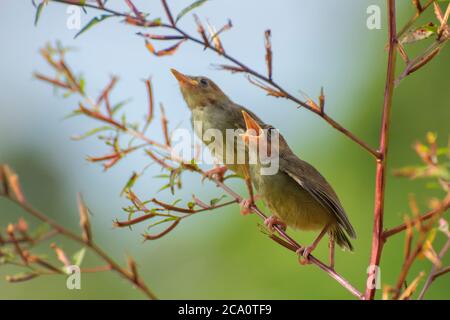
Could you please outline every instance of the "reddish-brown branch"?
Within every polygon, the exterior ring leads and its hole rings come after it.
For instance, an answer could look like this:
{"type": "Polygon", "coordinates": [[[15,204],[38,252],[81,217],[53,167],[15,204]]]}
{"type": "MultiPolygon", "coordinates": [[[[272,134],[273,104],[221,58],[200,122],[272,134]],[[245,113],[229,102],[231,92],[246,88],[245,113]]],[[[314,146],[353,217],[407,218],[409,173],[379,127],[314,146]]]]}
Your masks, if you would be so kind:
{"type": "Polygon", "coordinates": [[[426,9],[432,5],[435,0],[428,0],[428,1],[425,5],[421,5],[421,6],[420,10],[417,10],[416,14],[407,22],[400,32],[399,31],[397,35],[397,39],[398,39],[407,32],[421,15],[426,9]]]}
{"type": "MultiPolygon", "coordinates": [[[[425,221],[437,216],[441,214],[450,208],[450,193],[443,201],[440,206],[426,213],[419,217],[419,221],[425,221]]],[[[387,230],[383,232],[383,239],[386,240],[386,239],[403,231],[406,230],[407,227],[405,223],[403,223],[396,227],[387,230]]],[[[414,220],[410,222],[414,225],[415,221],[414,220]]]]}
{"type": "Polygon", "coordinates": [[[145,19],[141,13],[136,7],[133,3],[133,2],[129,0],[125,0],[126,3],[128,7],[132,10],[135,15],[139,20],[144,21],[145,19]]]}
{"type": "Polygon", "coordinates": [[[179,217],[178,219],[174,220],[174,222],[167,228],[161,232],[157,234],[153,235],[147,234],[143,234],[144,239],[147,240],[155,240],[160,238],[164,236],[174,229],[177,226],[181,220],[179,217]]]}
{"type": "MultiPolygon", "coordinates": [[[[297,98],[289,93],[272,79],[252,69],[225,52],[220,47],[214,46],[210,46],[208,42],[204,38],[203,33],[201,39],[192,36],[176,26],[174,19],[166,1],[162,0],[163,7],[170,22],[170,24],[162,23],[158,24],[159,27],[166,28],[175,31],[185,39],[200,45],[204,48],[212,50],[245,71],[244,72],[255,77],[273,87],[283,95],[283,97],[293,102],[297,105],[303,107],[319,116],[335,129],[340,132],[359,145],[375,158],[379,159],[380,155],[378,151],[374,149],[347,129],[320,110],[316,110],[307,103],[297,98]]],[[[128,18],[134,18],[127,14],[89,4],[83,6],[107,12],[116,16],[128,18]]],[[[51,0],[59,3],[74,4],[69,1],[65,0],[51,0]]]]}
{"type": "MultiPolygon", "coordinates": [[[[422,290],[419,295],[418,299],[421,300],[435,279],[449,272],[450,272],[450,266],[444,268],[440,268],[440,270],[434,263],[433,266],[428,277],[426,282],[423,287],[422,290]]],[[[450,234],[448,238],[448,239],[439,253],[438,257],[441,262],[442,260],[446,254],[450,249],[450,234]]]]}
{"type": "MultiPolygon", "coordinates": [[[[394,17],[390,19],[390,32],[391,38],[395,41],[390,42],[389,55],[388,80],[390,89],[386,89],[383,117],[383,125],[380,143],[380,151],[375,150],[367,144],[323,112],[323,109],[310,107],[312,106],[290,94],[273,80],[262,74],[248,67],[233,57],[216,47],[210,46],[204,41],[195,37],[191,36],[176,26],[171,13],[165,0],[162,1],[171,25],[162,23],[159,26],[175,31],[184,38],[216,52],[249,74],[260,80],[282,94],[282,96],[290,100],[314,113],[323,119],[334,128],[362,147],[377,159],[377,189],[375,215],[375,230],[374,235],[378,241],[374,241],[374,247],[379,248],[375,257],[378,265],[381,250],[380,237],[382,229],[382,222],[384,195],[385,164],[387,151],[387,144],[389,118],[392,95],[393,74],[395,62],[395,49],[396,45],[395,36],[395,9],[393,0],[389,0],[389,8],[393,9],[394,17]]],[[[310,260],[326,272],[335,279],[353,294],[359,298],[363,298],[360,292],[353,287],[344,279],[333,270],[312,256],[310,260]]],[[[288,244],[297,250],[302,248],[300,245],[282,230],[276,229],[285,243],[288,244]]],[[[215,181],[221,188],[234,197],[238,202],[242,198],[229,188],[219,181],[215,181]]],[[[127,129],[125,131],[139,138],[146,140],[148,138],[138,132],[127,129]]],[[[128,15],[110,10],[102,10],[118,16],[129,17],[128,15]]],[[[257,213],[257,215],[264,219],[267,217],[255,206],[252,210],[257,213]]],[[[91,5],[87,7],[102,9],[91,5]]],[[[67,2],[59,0],[57,2],[67,2]]]]}
{"type": "Polygon", "coordinates": [[[153,90],[152,86],[151,79],[146,79],[145,82],[146,87],[148,96],[148,113],[146,119],[146,123],[147,125],[152,121],[154,113],[154,103],[153,90]]]}
{"type": "Polygon", "coordinates": [[[86,243],[82,237],[74,233],[48,217],[25,202],[21,202],[4,194],[0,194],[2,196],[15,203],[25,211],[37,219],[49,225],[60,234],[91,249],[96,255],[108,264],[110,268],[132,283],[144,293],[149,299],[158,299],[155,295],[140,278],[136,282],[129,272],[118,264],[103,251],[99,246],[92,242],[86,243]]]}
{"type": "MultiPolygon", "coordinates": [[[[340,275],[333,269],[323,263],[312,255],[309,255],[310,262],[314,264],[327,273],[331,277],[339,283],[352,294],[359,299],[364,299],[364,296],[355,288],[344,278],[340,275]]],[[[292,250],[294,252],[299,252],[297,251],[304,248],[299,244],[291,237],[281,228],[276,225],[274,227],[275,230],[285,242],[281,244],[280,241],[276,240],[272,237],[271,238],[282,245],[288,249],[292,250]]],[[[223,183],[211,177],[205,176],[207,178],[211,180],[231,196],[235,198],[236,201],[240,203],[242,201],[242,197],[227,186],[223,183]]],[[[249,209],[253,212],[257,214],[263,221],[267,219],[267,217],[256,205],[252,205],[249,209]]]]}
{"type": "Polygon", "coordinates": [[[176,31],[187,39],[202,46],[214,51],[233,63],[244,72],[253,76],[267,83],[279,91],[283,97],[312,112],[319,116],[335,129],[342,133],[356,143],[376,158],[379,158],[379,153],[362,140],[356,136],[347,129],[327,115],[320,111],[313,108],[307,103],[290,94],[273,80],[250,68],[225,52],[222,52],[213,46],[207,46],[207,43],[188,34],[177,27],[173,27],[165,25],[162,26],[172,29],[176,31]]]}
{"type": "MultiPolygon", "coordinates": [[[[374,218],[371,255],[369,264],[375,272],[378,270],[383,244],[383,225],[384,205],[385,191],[386,169],[389,140],[389,131],[393,92],[394,88],[397,46],[396,29],[396,15],[395,0],[388,0],[388,36],[389,40],[388,53],[388,61],[386,83],[384,97],[383,111],[381,129],[379,148],[380,157],[377,159],[376,172],[374,218]]],[[[365,295],[365,299],[374,299],[376,288],[375,284],[368,284],[365,295]]],[[[369,274],[369,277],[377,278],[369,274]]]]}
{"type": "Polygon", "coordinates": [[[405,259],[401,269],[400,274],[395,287],[394,292],[393,299],[397,299],[400,295],[402,286],[403,286],[406,280],[406,278],[410,269],[412,265],[416,260],[417,257],[420,253],[422,249],[423,245],[423,241],[416,245],[416,246],[415,250],[407,257],[405,257],[405,259]]]}
{"type": "Polygon", "coordinates": [[[56,79],[53,79],[37,73],[34,73],[34,77],[43,81],[46,82],[50,83],[57,87],[59,87],[73,91],[77,91],[70,86],[60,80],[56,79]]]}
{"type": "Polygon", "coordinates": [[[167,16],[170,22],[173,27],[176,27],[176,24],[174,20],[171,12],[166,1],[167,0],[162,0],[162,3],[167,16]]]}
{"type": "MultiPolygon", "coordinates": [[[[213,206],[208,206],[206,205],[200,209],[194,210],[196,209],[182,208],[178,207],[164,203],[156,199],[152,199],[152,202],[161,206],[163,209],[181,213],[183,213],[186,215],[178,217],[181,219],[191,216],[194,214],[207,211],[211,211],[217,209],[233,204],[237,203],[237,201],[233,200],[220,204],[213,206]]],[[[158,216],[167,217],[171,215],[162,214],[156,212],[152,212],[147,214],[140,216],[136,218],[125,221],[119,221],[117,220],[112,224],[116,227],[127,227],[132,225],[137,224],[155,217],[158,216]]],[[[135,199],[140,203],[142,202],[138,199],[135,199]]],[[[146,212],[150,212],[147,208],[146,212]]]]}
{"type": "Polygon", "coordinates": [[[446,266],[448,267],[443,268],[438,272],[435,273],[434,278],[435,279],[446,274],[450,272],[450,266],[446,266]]]}

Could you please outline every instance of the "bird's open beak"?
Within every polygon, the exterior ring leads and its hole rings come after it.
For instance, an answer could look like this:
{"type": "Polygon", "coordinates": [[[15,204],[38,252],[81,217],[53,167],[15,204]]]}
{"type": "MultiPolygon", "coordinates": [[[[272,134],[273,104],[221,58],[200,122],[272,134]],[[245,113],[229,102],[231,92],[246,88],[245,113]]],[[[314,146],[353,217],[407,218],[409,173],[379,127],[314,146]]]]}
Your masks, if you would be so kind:
{"type": "Polygon", "coordinates": [[[247,130],[252,129],[254,130],[256,134],[259,134],[262,129],[259,125],[246,111],[242,110],[242,112],[246,126],[247,130]]]}
{"type": "Polygon", "coordinates": [[[263,133],[262,129],[259,125],[246,111],[242,110],[242,112],[244,119],[246,127],[246,132],[243,134],[241,136],[244,141],[244,142],[248,143],[250,139],[254,139],[258,137],[263,133]]]}
{"type": "Polygon", "coordinates": [[[199,83],[197,81],[185,75],[174,69],[171,69],[172,74],[173,74],[178,81],[179,81],[180,85],[188,85],[195,86],[199,83]]]}

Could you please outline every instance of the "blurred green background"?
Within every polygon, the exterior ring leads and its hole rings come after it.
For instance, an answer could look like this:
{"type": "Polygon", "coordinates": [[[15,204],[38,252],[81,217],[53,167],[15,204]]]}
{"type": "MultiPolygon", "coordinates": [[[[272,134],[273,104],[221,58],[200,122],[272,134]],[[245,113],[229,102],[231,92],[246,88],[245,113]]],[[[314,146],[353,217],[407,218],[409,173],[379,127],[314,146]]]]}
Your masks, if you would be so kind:
{"type": "MultiPolygon", "coordinates": [[[[3,45],[0,62],[0,162],[10,164],[19,174],[28,199],[33,205],[74,230],[79,230],[75,194],[80,191],[94,214],[92,221],[96,241],[122,263],[126,253],[134,256],[147,283],[163,299],[345,299],[353,297],[326,274],[313,266],[299,266],[294,255],[271,241],[258,230],[256,216],[241,217],[237,206],[197,216],[185,221],[171,234],[157,241],[142,243],[141,229],[112,229],[112,219],[126,217],[120,209],[128,203],[119,197],[120,191],[133,170],[137,170],[145,164],[145,158],[138,155],[128,157],[105,174],[101,167],[84,161],[87,155],[105,154],[104,146],[95,139],[73,142],[69,137],[92,128],[93,122],[84,118],[62,119],[78,105],[76,98],[63,98],[46,85],[32,78],[32,71],[51,73],[37,52],[45,43],[60,40],[64,45],[77,48],[67,56],[71,66],[86,77],[88,90],[96,94],[108,81],[109,74],[117,74],[121,79],[112,97],[114,101],[133,98],[126,110],[130,117],[142,120],[147,104],[145,88],[141,80],[153,76],[156,100],[165,104],[171,126],[189,127],[189,113],[168,68],[174,67],[189,74],[200,74],[213,78],[234,101],[244,105],[281,130],[299,156],[315,165],[332,184],[339,195],[358,234],[354,253],[337,251],[337,270],[361,291],[365,286],[371,239],[375,165],[372,158],[320,119],[286,101],[270,98],[247,82],[244,77],[215,70],[210,64],[224,62],[219,57],[186,42],[173,57],[157,58],[149,54],[141,39],[135,35],[136,30],[111,18],[74,40],[75,31],[66,27],[67,14],[65,6],[52,3],[44,9],[37,28],[33,26],[35,10],[29,1],[3,1],[0,13],[0,40],[3,45]]],[[[378,139],[385,75],[386,53],[384,49],[386,35],[385,2],[377,0],[363,1],[260,1],[256,0],[236,1],[214,0],[201,7],[196,13],[219,26],[232,19],[235,27],[222,36],[226,50],[258,70],[265,70],[263,36],[264,29],[271,28],[274,54],[274,77],[291,92],[305,91],[314,97],[324,85],[328,113],[374,147],[378,139]],[[382,8],[382,30],[370,30],[366,28],[367,7],[374,4],[382,8]]],[[[394,96],[385,221],[385,227],[396,226],[408,211],[408,194],[415,194],[423,211],[430,196],[443,197],[442,191],[425,189],[425,182],[394,178],[390,169],[420,162],[410,147],[413,141],[424,138],[427,131],[437,132],[441,146],[447,143],[450,119],[448,72],[450,68],[450,51],[447,47],[433,62],[401,83],[394,96]]],[[[143,298],[140,292],[116,275],[108,273],[82,275],[82,290],[66,290],[64,277],[41,277],[25,283],[11,284],[4,281],[5,275],[17,273],[17,268],[1,266],[0,271],[0,299],[34,298],[55,299],[120,299],[143,298]]],[[[403,258],[403,235],[392,238],[386,246],[382,258],[381,275],[383,284],[395,284],[403,258]]],[[[186,176],[185,188],[176,196],[188,200],[193,192],[204,200],[220,194],[212,185],[201,184],[196,177],[186,176]]],[[[160,171],[153,165],[140,181],[137,192],[144,197],[152,198],[161,186],[162,181],[152,178],[160,171]]],[[[25,215],[22,210],[0,198],[0,232],[4,235],[6,225],[25,215]]],[[[449,299],[450,281],[444,277],[435,282],[426,298],[449,299]]],[[[159,1],[136,0],[135,4],[153,17],[163,16],[159,1]]],[[[403,25],[414,12],[409,0],[399,3],[399,26],[403,25]]],[[[411,270],[409,282],[421,271],[429,271],[432,263],[421,259],[411,270]]],[[[174,13],[189,5],[190,0],[169,1],[174,13]]],[[[314,235],[310,233],[291,232],[302,244],[311,241],[314,235]]],[[[80,247],[61,239],[55,239],[70,254],[80,247]]],[[[192,16],[188,15],[179,24],[195,33],[192,16]]],[[[315,253],[327,262],[327,249],[325,241],[315,253]]],[[[169,202],[174,199],[167,190],[156,195],[169,202]]],[[[37,250],[43,254],[53,255],[46,243],[37,250]]],[[[98,262],[89,254],[84,262],[87,267],[98,262]]],[[[81,16],[83,25],[99,12],[81,16]]],[[[409,52],[417,53],[423,44],[409,46],[409,52]]],[[[233,182],[238,190],[245,192],[242,182],[233,182]]],[[[110,1],[112,7],[125,8],[121,3],[110,1]]],[[[151,134],[160,139],[160,131],[154,128],[151,134]]],[[[430,18],[429,14],[418,22],[425,24],[430,18]]],[[[440,237],[436,242],[439,249],[443,242],[440,237]]]]}

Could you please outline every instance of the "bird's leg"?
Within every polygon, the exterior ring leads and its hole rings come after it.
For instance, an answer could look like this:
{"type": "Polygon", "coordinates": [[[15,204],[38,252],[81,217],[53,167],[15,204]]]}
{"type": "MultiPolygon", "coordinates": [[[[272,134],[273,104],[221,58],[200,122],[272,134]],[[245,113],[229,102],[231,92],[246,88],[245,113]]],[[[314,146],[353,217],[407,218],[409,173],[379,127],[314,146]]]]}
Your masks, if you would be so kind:
{"type": "Polygon", "coordinates": [[[334,270],[334,266],[335,260],[334,261],[335,255],[335,240],[333,235],[331,233],[329,241],[329,253],[330,267],[333,271],[334,270]]]}
{"type": "Polygon", "coordinates": [[[298,249],[296,253],[304,259],[304,261],[300,261],[301,264],[308,264],[310,263],[309,258],[309,256],[316,247],[328,230],[329,226],[328,223],[322,230],[315,240],[314,240],[312,244],[307,247],[303,249],[303,248],[298,249]]]}
{"type": "Polygon", "coordinates": [[[274,230],[274,227],[275,225],[279,227],[284,231],[286,230],[287,226],[284,222],[277,217],[273,215],[264,220],[264,224],[268,227],[271,232],[275,231],[274,230]]]}
{"type": "Polygon", "coordinates": [[[205,172],[205,177],[211,178],[215,176],[221,182],[225,181],[224,180],[224,176],[226,172],[229,169],[224,165],[222,166],[217,166],[214,168],[205,172]]]}
{"type": "Polygon", "coordinates": [[[245,166],[244,172],[244,177],[245,181],[249,194],[249,199],[243,199],[240,203],[241,211],[240,211],[242,215],[246,215],[251,213],[251,206],[254,205],[255,199],[254,193],[253,190],[251,178],[248,166],[245,166]]]}

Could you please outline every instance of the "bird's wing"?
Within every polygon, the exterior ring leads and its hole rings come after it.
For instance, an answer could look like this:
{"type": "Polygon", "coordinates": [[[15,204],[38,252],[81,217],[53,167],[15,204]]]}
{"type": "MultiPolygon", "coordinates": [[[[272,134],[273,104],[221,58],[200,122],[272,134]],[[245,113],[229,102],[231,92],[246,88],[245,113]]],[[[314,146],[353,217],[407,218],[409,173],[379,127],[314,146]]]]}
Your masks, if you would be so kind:
{"type": "Polygon", "coordinates": [[[324,207],[334,214],[338,222],[348,234],[351,238],[356,238],[356,233],[347,216],[335,192],[322,175],[312,166],[306,162],[301,160],[294,154],[289,153],[288,155],[284,154],[281,155],[280,164],[280,170],[287,174],[298,183],[301,187],[307,191],[324,207]]]}

